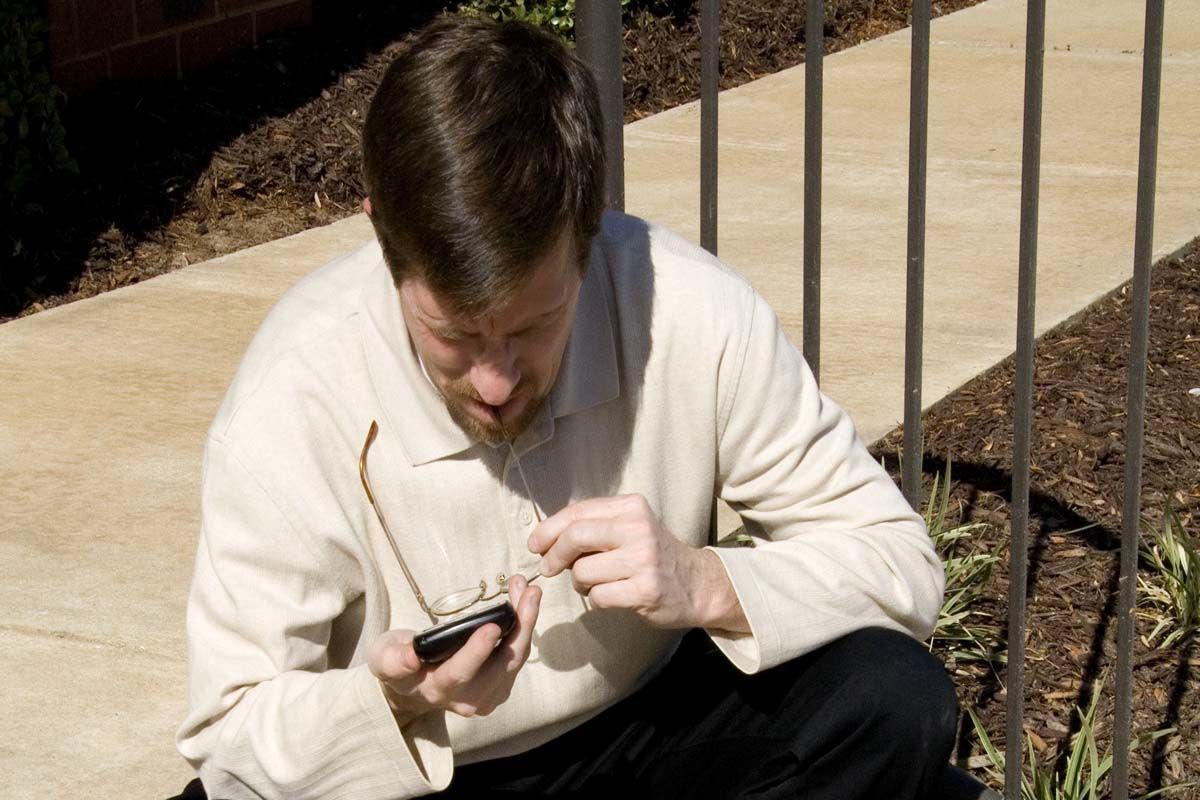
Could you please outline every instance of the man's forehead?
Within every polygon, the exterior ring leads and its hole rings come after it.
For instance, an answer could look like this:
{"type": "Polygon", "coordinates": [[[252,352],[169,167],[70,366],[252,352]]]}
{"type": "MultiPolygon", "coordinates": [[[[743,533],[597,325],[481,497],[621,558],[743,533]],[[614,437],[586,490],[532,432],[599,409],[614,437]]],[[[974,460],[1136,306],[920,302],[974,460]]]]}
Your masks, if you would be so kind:
{"type": "Polygon", "coordinates": [[[484,311],[470,314],[457,311],[451,302],[439,296],[423,281],[415,277],[406,279],[402,287],[417,312],[430,324],[467,330],[516,327],[557,311],[570,300],[579,282],[578,270],[572,268],[559,270],[539,270],[509,297],[484,311]]]}
{"type": "Polygon", "coordinates": [[[465,330],[473,330],[493,327],[506,328],[528,322],[556,311],[571,299],[581,280],[575,249],[560,241],[520,287],[493,307],[478,313],[467,314],[457,311],[453,304],[433,291],[424,280],[415,275],[405,279],[401,288],[409,297],[416,310],[430,323],[465,330]]]}

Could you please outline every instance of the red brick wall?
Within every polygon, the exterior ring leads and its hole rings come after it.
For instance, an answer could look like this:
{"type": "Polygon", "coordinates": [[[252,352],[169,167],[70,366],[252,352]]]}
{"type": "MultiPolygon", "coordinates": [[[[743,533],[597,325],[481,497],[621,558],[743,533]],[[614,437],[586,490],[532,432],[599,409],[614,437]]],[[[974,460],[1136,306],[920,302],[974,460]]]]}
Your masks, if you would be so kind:
{"type": "Polygon", "coordinates": [[[275,32],[312,23],[312,0],[46,0],[49,15],[52,76],[67,94],[87,91],[106,79],[167,77],[180,78],[222,61],[238,50],[253,46],[275,32]]]}

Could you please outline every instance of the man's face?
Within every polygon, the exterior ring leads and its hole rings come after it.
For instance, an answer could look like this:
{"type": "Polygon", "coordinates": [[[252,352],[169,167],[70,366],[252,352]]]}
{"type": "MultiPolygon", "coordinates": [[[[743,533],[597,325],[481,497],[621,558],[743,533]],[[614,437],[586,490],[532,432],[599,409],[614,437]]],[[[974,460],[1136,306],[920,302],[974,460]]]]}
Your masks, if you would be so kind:
{"type": "Polygon", "coordinates": [[[411,339],[432,382],[440,392],[453,419],[473,437],[493,445],[514,439],[532,422],[555,382],[576,312],[581,279],[572,235],[565,233],[509,302],[474,318],[456,314],[417,277],[406,278],[400,285],[401,308],[411,339]]]}

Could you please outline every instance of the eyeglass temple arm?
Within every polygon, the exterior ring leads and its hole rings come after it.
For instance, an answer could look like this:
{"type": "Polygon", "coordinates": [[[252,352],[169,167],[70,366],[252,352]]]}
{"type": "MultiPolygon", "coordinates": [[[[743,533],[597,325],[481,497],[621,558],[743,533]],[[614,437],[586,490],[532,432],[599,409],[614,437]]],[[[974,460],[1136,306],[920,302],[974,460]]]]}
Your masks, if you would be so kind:
{"type": "Polygon", "coordinates": [[[367,475],[366,464],[367,453],[378,432],[378,423],[373,419],[360,455],[359,464],[359,471],[360,479],[369,501],[399,564],[421,609],[428,615],[432,623],[436,624],[438,619],[427,603],[404,559],[377,504],[367,475]]]}

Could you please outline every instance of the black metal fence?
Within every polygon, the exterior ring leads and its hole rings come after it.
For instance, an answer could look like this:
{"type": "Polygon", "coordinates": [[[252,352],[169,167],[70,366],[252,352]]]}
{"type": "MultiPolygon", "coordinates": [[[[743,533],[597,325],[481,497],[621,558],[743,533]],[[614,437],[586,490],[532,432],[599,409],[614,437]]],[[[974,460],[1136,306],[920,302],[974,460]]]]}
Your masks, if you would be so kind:
{"type": "MultiPolygon", "coordinates": [[[[1008,646],[1005,797],[1019,800],[1021,791],[1023,695],[1034,342],[1045,0],[1029,0],[1027,14],[1017,321],[1008,646]]],[[[1134,620],[1151,264],[1164,10],[1164,0],[1146,0],[1141,123],[1134,256],[1132,331],[1127,403],[1126,458],[1118,613],[1118,657],[1112,777],[1114,800],[1128,800],[1134,620]]],[[[903,462],[902,489],[909,502],[917,508],[921,500],[921,394],[930,23],[930,0],[914,0],[911,66],[903,462]]],[[[824,22],[823,2],[808,2],[806,21],[803,280],[803,354],[819,377],[820,343],[821,196],[824,22]]],[[[575,14],[578,51],[597,74],[605,112],[610,205],[624,207],[621,47],[622,18],[619,0],[579,0],[575,14]]],[[[719,0],[701,0],[701,245],[717,253],[717,112],[719,37],[719,0]]]]}

